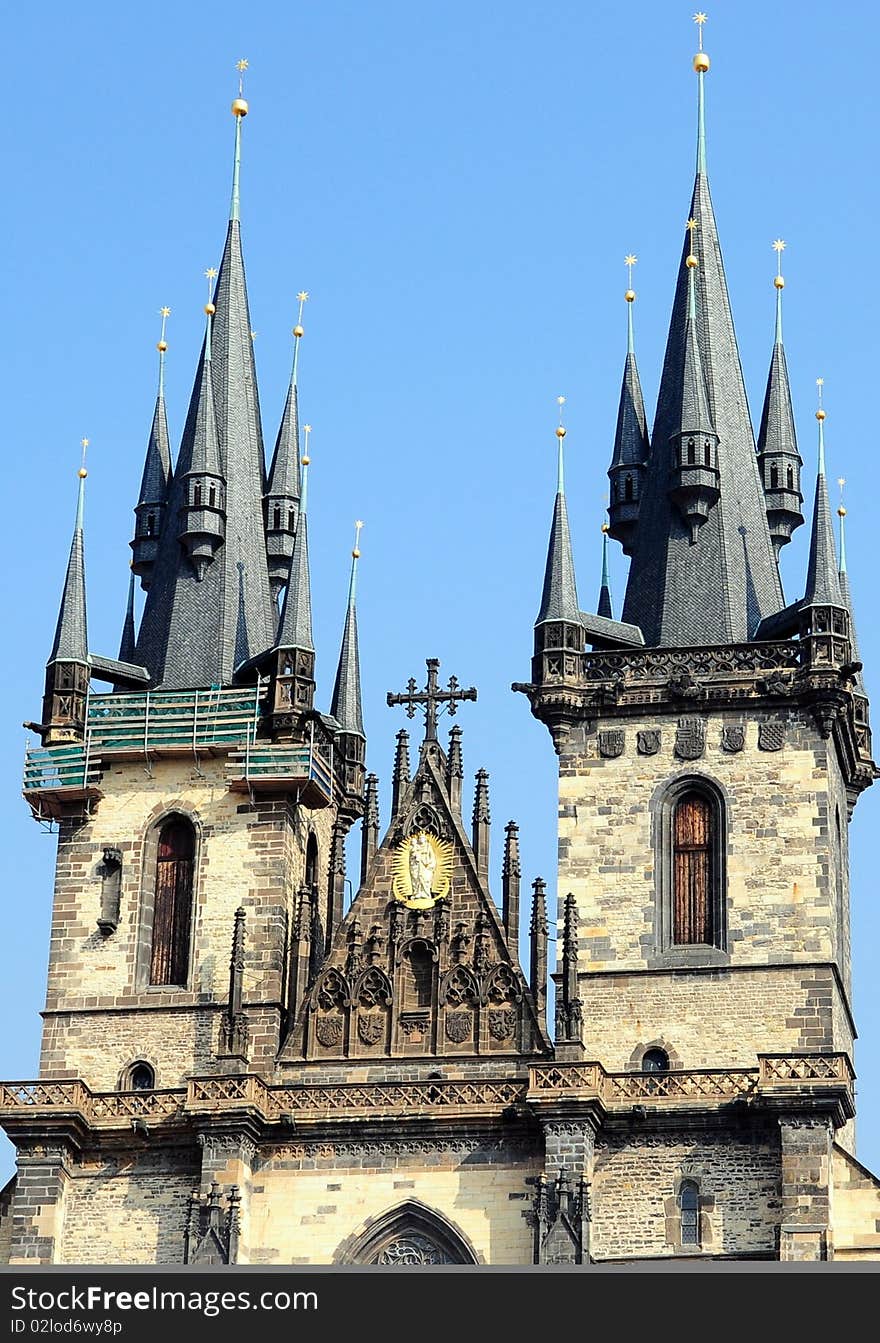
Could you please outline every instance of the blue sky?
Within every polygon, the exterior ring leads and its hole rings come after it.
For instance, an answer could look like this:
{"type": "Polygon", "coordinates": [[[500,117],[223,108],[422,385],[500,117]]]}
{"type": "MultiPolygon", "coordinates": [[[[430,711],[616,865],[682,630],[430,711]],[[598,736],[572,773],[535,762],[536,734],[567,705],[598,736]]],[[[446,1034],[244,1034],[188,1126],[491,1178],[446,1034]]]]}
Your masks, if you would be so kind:
{"type": "MultiPolygon", "coordinates": [[[[601,523],[625,343],[624,253],[635,251],[637,353],[651,415],[693,175],[696,89],[690,63],[696,36],[689,7],[650,3],[505,3],[218,3],[167,8],[108,5],[17,7],[6,31],[5,244],[7,427],[2,616],[8,640],[0,818],[8,871],[0,965],[4,1078],[35,1075],[49,928],[54,839],[39,832],[19,798],[23,719],[36,719],[73,515],[79,438],[90,437],[86,540],[91,646],[113,656],[124,610],[132,516],[155,390],[158,307],[169,304],[167,384],[172,438],[181,430],[203,325],[204,269],[219,262],[229,195],[236,59],[249,58],[241,212],[266,440],[273,443],[289,372],[296,291],[310,290],[300,368],[302,414],[313,424],[310,517],[319,693],[328,702],[342,622],[353,518],[365,518],[359,600],[369,764],[382,778],[385,821],[394,733],[402,722],[384,703],[433,654],[480,698],[460,711],[468,773],[490,769],[496,875],[506,820],[521,821],[524,877],[555,877],[555,761],[548,735],[509,684],[527,677],[554,485],[556,395],[567,396],[567,482],[582,605],[595,606],[601,523]]],[[[824,376],[829,475],[848,477],[850,567],[869,692],[879,663],[874,523],[877,266],[876,61],[880,19],[873,5],[850,5],[845,26],[829,22],[827,4],[726,2],[709,10],[708,149],[712,188],[753,416],[758,418],[772,339],[774,237],[786,238],[785,337],[809,489],[815,463],[815,377],[824,376]]],[[[880,1001],[872,954],[880,931],[872,881],[880,856],[877,795],[861,800],[852,826],[854,967],[861,1159],[880,1168],[880,1001]]],[[[801,593],[808,540],[803,527],[782,560],[788,598],[801,593]]],[[[618,611],[627,563],[614,546],[611,578],[618,611]]]]}

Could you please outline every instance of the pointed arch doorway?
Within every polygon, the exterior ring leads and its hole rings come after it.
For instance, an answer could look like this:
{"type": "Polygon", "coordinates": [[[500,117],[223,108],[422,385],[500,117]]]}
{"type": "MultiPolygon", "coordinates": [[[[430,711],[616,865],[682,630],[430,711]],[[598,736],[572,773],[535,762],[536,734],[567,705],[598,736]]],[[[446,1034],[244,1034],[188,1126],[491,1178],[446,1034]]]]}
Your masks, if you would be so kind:
{"type": "Polygon", "coordinates": [[[335,1258],[336,1263],[397,1267],[454,1264],[476,1264],[479,1258],[465,1236],[446,1218],[413,1199],[369,1221],[360,1233],[342,1244],[335,1258]]]}

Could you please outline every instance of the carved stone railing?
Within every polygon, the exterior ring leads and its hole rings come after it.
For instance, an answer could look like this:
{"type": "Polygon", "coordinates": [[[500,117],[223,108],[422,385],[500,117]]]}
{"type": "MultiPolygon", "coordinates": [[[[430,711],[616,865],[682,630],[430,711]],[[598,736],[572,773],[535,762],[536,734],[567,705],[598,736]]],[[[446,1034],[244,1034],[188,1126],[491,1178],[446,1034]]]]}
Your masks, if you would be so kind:
{"type": "Polygon", "coordinates": [[[837,1082],[851,1087],[856,1077],[847,1054],[827,1055],[761,1055],[759,1061],[759,1085],[763,1088],[784,1085],[801,1085],[812,1082],[837,1082]]]}
{"type": "Polygon", "coordinates": [[[776,1101],[793,1096],[845,1096],[849,1106],[855,1074],[846,1054],[806,1055],[759,1055],[757,1068],[680,1070],[658,1073],[607,1073],[600,1063],[540,1064],[530,1068],[528,1083],[518,1078],[272,1086],[256,1075],[192,1078],[185,1089],[97,1093],[80,1080],[0,1083],[0,1122],[15,1124],[30,1118],[59,1119],[71,1115],[98,1129],[129,1124],[134,1117],[156,1123],[180,1123],[248,1111],[258,1123],[276,1123],[291,1114],[318,1124],[323,1120],[371,1115],[408,1116],[462,1112],[491,1116],[512,1105],[530,1103],[539,1106],[592,1101],[609,1110],[635,1105],[718,1105],[742,1099],[776,1101]]]}
{"type": "Polygon", "coordinates": [[[686,650],[664,649],[641,649],[592,652],[583,655],[583,676],[586,681],[623,680],[627,682],[667,681],[679,666],[686,664],[692,676],[734,676],[785,670],[797,670],[802,650],[796,641],[781,641],[746,645],[694,647],[686,650]]]}

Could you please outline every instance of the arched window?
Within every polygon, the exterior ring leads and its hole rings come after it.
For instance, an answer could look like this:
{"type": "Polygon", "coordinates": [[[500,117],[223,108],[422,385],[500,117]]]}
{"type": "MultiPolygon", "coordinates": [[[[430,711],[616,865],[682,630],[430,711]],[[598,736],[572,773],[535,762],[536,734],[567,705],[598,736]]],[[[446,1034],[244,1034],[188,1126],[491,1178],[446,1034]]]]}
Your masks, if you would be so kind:
{"type": "Polygon", "coordinates": [[[334,1257],[334,1262],[394,1266],[449,1264],[476,1264],[476,1254],[461,1232],[443,1216],[414,1201],[410,1201],[369,1224],[367,1230],[355,1240],[344,1243],[334,1257]]]}
{"type": "Polygon", "coordinates": [[[273,509],[273,530],[280,530],[281,526],[281,510],[280,505],[275,505],[273,509]]]}
{"type": "Polygon", "coordinates": [[[295,510],[291,507],[288,511],[288,529],[293,532],[295,529],[295,510]]]}
{"type": "Polygon", "coordinates": [[[633,477],[629,475],[625,478],[624,493],[625,502],[631,502],[633,499],[633,477]]]}
{"type": "Polygon", "coordinates": [[[712,779],[701,774],[679,776],[658,788],[651,801],[655,862],[655,946],[660,962],[669,965],[728,963],[726,871],[728,808],[723,791],[712,779]]]}
{"type": "Polygon", "coordinates": [[[789,491],[794,491],[794,474],[793,467],[789,465],[787,468],[787,487],[789,491]]]}
{"type": "Polygon", "coordinates": [[[693,438],[689,438],[687,446],[687,462],[689,466],[695,464],[695,444],[693,438]]]}
{"type": "Polygon", "coordinates": [[[127,1091],[147,1091],[155,1088],[155,1072],[151,1065],[143,1061],[137,1061],[129,1066],[123,1074],[120,1083],[120,1090],[127,1091]]]}
{"type": "Polygon", "coordinates": [[[155,532],[155,514],[149,513],[147,516],[146,532],[147,536],[153,536],[155,532]]]}
{"type": "Polygon", "coordinates": [[[678,1197],[678,1201],[680,1213],[680,1239],[682,1247],[687,1246],[699,1246],[700,1242],[699,1211],[700,1204],[698,1183],[693,1180],[683,1180],[680,1186],[678,1197]]]}
{"type": "Polygon", "coordinates": [[[673,820],[673,942],[677,944],[713,944],[712,911],[712,862],[713,856],[712,807],[706,796],[694,790],[684,794],[676,803],[673,820]]]}
{"type": "Polygon", "coordinates": [[[194,827],[184,816],[173,816],[162,825],[158,839],[149,980],[150,985],[186,986],[189,970],[195,842],[194,827]]]}
{"type": "Polygon", "coordinates": [[[305,884],[311,891],[318,885],[318,876],[319,854],[317,840],[313,831],[309,836],[307,843],[304,876],[305,884]]]}
{"type": "Polygon", "coordinates": [[[642,1058],[641,1069],[642,1073],[661,1073],[669,1071],[669,1058],[665,1050],[658,1047],[646,1050],[642,1058]]]}
{"type": "Polygon", "coordinates": [[[707,468],[711,466],[711,446],[709,440],[704,440],[704,464],[707,468]]]}
{"type": "Polygon", "coordinates": [[[193,505],[200,508],[202,500],[202,488],[200,483],[195,483],[193,490],[193,505]]]}
{"type": "Polygon", "coordinates": [[[774,490],[778,489],[779,483],[779,471],[777,463],[773,463],[770,467],[770,488],[774,490]]]}
{"type": "Polygon", "coordinates": [[[209,507],[214,508],[216,503],[216,487],[212,484],[209,489],[209,507]]]}

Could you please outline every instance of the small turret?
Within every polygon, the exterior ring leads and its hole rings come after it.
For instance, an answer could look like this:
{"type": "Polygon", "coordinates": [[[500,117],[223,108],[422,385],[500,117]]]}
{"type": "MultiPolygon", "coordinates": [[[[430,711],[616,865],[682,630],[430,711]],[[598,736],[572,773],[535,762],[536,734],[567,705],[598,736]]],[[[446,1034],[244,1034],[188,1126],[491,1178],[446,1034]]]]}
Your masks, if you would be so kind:
{"type": "Polygon", "coordinates": [[[341,730],[336,740],[337,749],[342,753],[345,785],[349,808],[359,816],[363,804],[366,740],[363,726],[356,603],[357,564],[360,557],[359,538],[363,523],[358,520],[352,556],[348,600],[339,659],[331,704],[331,715],[339,723],[341,730]]]}
{"type": "Polygon", "coordinates": [[[560,422],[556,430],[558,448],[557,489],[547,555],[541,602],[535,626],[532,680],[539,685],[545,682],[579,678],[580,658],[585,646],[584,630],[579,607],[564,484],[564,441],[567,431],[561,422],[564,397],[559,397],[560,422]]]}
{"type": "Polygon", "coordinates": [[[293,330],[295,344],[291,376],[281,423],[271,463],[265,499],[266,515],[266,535],[269,578],[273,597],[276,601],[289,579],[301,490],[297,374],[300,343],[304,332],[302,321],[303,306],[309,295],[304,290],[298,294],[299,306],[298,320],[293,330]]]}
{"type": "MultiPolygon", "coordinates": [[[[673,452],[669,494],[690,531],[690,543],[695,545],[699,528],[708,520],[710,510],[719,498],[718,439],[712,421],[699,347],[695,295],[695,274],[698,264],[698,257],[691,250],[686,257],[688,291],[680,414],[677,428],[671,439],[673,452]]],[[[689,228],[695,227],[695,220],[688,220],[689,228]]]]}
{"type": "Polygon", "coordinates": [[[818,466],[805,596],[799,610],[800,637],[805,646],[804,664],[809,670],[838,669],[850,661],[849,613],[840,587],[825,469],[824,423],[826,416],[822,403],[823,379],[817,379],[819,403],[816,413],[818,424],[818,466]]]}
{"type": "Polygon", "coordinates": [[[85,457],[88,440],[83,438],[75,523],[55,634],[47,665],[41,729],[44,745],[83,740],[85,730],[90,673],[88,645],[83,532],[84,493],[86,476],[85,457]]]}
{"type": "Polygon", "coordinates": [[[135,510],[136,521],[135,534],[131,544],[133,554],[132,569],[139,576],[143,590],[149,590],[159,546],[159,539],[164,522],[171,475],[170,450],[164,392],[164,377],[165,355],[167,350],[166,323],[171,309],[164,306],[161,310],[162,324],[160,338],[157,344],[159,355],[158,388],[138,500],[135,510]]]}
{"type": "Polygon", "coordinates": [[[290,716],[311,709],[314,704],[315,680],[315,652],[312,629],[307,513],[308,468],[310,461],[308,445],[310,426],[306,426],[306,444],[302,462],[303,469],[299,516],[291,561],[290,574],[281,614],[276,650],[274,714],[286,723],[290,716]]]}
{"type": "Polygon", "coordinates": [[[613,619],[613,607],[611,595],[608,562],[608,537],[610,529],[606,523],[602,525],[602,565],[600,587],[597,609],[597,615],[609,619],[613,619]]]}
{"type": "Polygon", "coordinates": [[[633,323],[633,305],[637,295],[632,286],[632,267],[638,258],[631,254],[624,259],[629,271],[629,281],[626,293],[628,334],[627,349],[617,420],[612,461],[608,473],[611,484],[609,515],[611,536],[620,542],[626,555],[632,553],[639,514],[643,483],[649,451],[649,442],[643,397],[635,353],[633,323]]]}
{"type": "MultiPolygon", "coordinates": [[[[216,310],[213,301],[205,304],[206,326],[203,363],[194,393],[187,430],[192,433],[192,447],[189,470],[182,477],[183,501],[180,507],[178,537],[190,558],[197,581],[201,582],[208,568],[225,539],[226,523],[225,501],[226,483],[222,472],[211,376],[212,319],[216,310]]],[[[212,282],[216,273],[212,268],[206,273],[212,282]]]]}
{"type": "Polygon", "coordinates": [[[787,244],[778,238],[773,245],[777,255],[777,273],[774,279],[776,294],[776,317],[775,338],[768,377],[757,446],[760,473],[765,495],[768,526],[777,557],[782,547],[790,542],[793,532],[804,522],[800,476],[802,463],[797,444],[787,366],[782,334],[782,293],[785,282],[781,272],[781,254],[787,244]]]}

